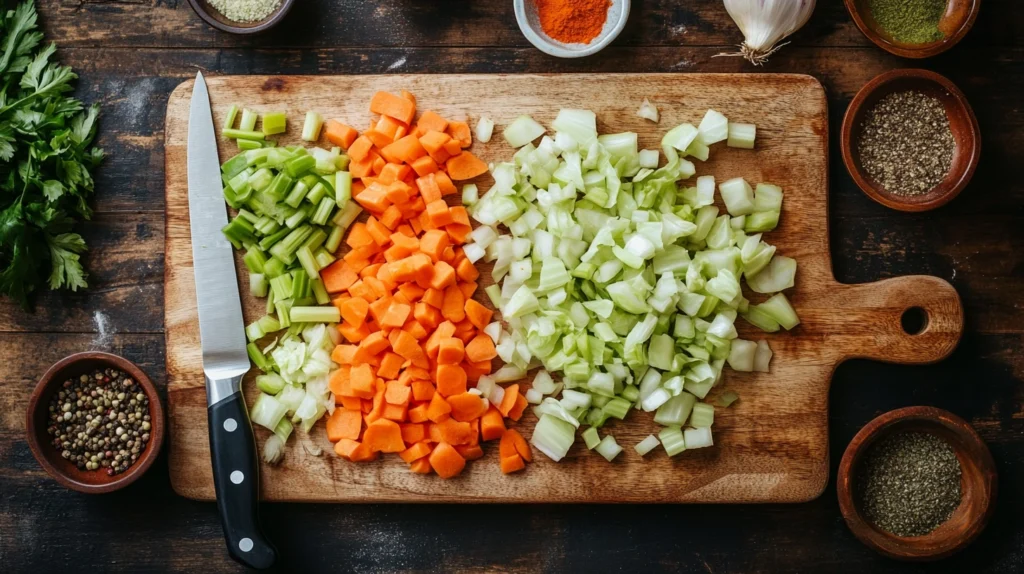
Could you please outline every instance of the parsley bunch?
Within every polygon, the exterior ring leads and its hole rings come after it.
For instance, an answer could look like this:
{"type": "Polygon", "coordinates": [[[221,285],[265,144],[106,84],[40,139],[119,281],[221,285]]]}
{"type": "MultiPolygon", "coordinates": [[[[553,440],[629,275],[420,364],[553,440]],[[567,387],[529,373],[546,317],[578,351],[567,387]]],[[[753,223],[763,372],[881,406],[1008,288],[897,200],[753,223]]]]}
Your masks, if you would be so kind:
{"type": "Polygon", "coordinates": [[[92,212],[86,201],[95,188],[90,172],[103,158],[102,150],[92,147],[99,109],[95,105],[86,110],[79,101],[66,95],[77,76],[70,68],[50,61],[57,47],[52,44],[37,50],[44,36],[37,28],[37,15],[33,0],[25,0],[13,10],[0,10],[0,291],[28,308],[30,294],[46,281],[51,289],[68,288],[74,291],[87,286],[85,273],[78,258],[87,249],[83,238],[72,230],[78,218],[88,219],[92,212]]]}

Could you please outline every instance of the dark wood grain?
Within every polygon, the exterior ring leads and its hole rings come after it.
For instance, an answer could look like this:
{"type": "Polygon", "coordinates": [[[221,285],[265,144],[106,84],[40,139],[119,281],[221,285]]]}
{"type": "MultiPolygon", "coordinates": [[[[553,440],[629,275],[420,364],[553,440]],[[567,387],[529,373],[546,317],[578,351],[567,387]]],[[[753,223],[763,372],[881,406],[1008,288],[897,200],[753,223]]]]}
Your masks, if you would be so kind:
{"type": "MultiPolygon", "coordinates": [[[[536,571],[811,572],[1014,572],[1024,570],[1024,295],[1024,181],[1017,175],[1024,162],[1024,3],[1014,0],[985,0],[974,28],[958,46],[937,58],[912,63],[946,75],[964,91],[978,115],[985,152],[971,185],[951,204],[925,214],[896,213],[867,199],[856,187],[839,160],[837,133],[842,114],[855,92],[875,74],[912,64],[876,48],[856,29],[840,1],[820,1],[812,20],[762,71],[812,73],[826,86],[831,114],[830,241],[836,279],[849,284],[908,274],[933,274],[955,285],[966,309],[966,335],[952,356],[938,365],[907,367],[856,359],[836,369],[829,404],[830,476],[835,476],[840,454],[862,425],[883,412],[910,405],[935,405],[965,418],[989,445],[1001,479],[1000,500],[989,526],[967,550],[935,565],[904,565],[879,556],[856,541],[839,515],[834,478],[820,498],[802,505],[718,506],[515,506],[494,507],[264,504],[265,523],[292,571],[536,571]]],[[[182,0],[40,0],[41,20],[64,60],[80,73],[78,95],[104,105],[100,139],[110,155],[98,175],[97,218],[85,228],[93,249],[87,262],[93,282],[88,293],[42,297],[33,316],[0,302],[0,561],[3,571],[240,572],[225,554],[215,507],[173,495],[164,456],[139,482],[120,492],[93,498],[61,488],[40,469],[24,440],[24,410],[36,378],[61,357],[84,349],[106,349],[136,361],[164,390],[163,301],[163,119],[170,90],[198,69],[221,74],[509,73],[532,72],[756,72],[735,58],[712,58],[741,39],[716,0],[634,0],[629,26],[614,44],[597,56],[575,61],[556,60],[530,48],[519,32],[507,0],[423,1],[302,0],[279,28],[260,38],[234,38],[206,27],[182,0]],[[108,319],[103,334],[92,320],[98,310],[108,319]]]]}

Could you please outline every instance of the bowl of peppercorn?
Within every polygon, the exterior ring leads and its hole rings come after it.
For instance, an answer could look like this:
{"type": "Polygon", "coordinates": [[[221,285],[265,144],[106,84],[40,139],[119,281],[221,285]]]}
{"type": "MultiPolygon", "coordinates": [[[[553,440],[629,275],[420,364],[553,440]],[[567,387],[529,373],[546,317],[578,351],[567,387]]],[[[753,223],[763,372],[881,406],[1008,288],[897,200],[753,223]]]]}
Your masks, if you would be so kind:
{"type": "Polygon", "coordinates": [[[65,487],[84,493],[96,494],[111,492],[126,487],[144,474],[158,456],[164,437],[164,414],[156,388],[142,370],[124,358],[104,352],[83,352],[68,357],[53,365],[41,378],[30,398],[26,419],[27,437],[31,451],[44,470],[65,487]]]}
{"type": "Polygon", "coordinates": [[[890,411],[869,422],[851,441],[842,458],[837,477],[837,493],[842,514],[854,535],[869,547],[891,558],[914,561],[938,560],[958,552],[978,537],[992,516],[997,492],[997,480],[994,462],[985,443],[968,423],[950,412],[932,407],[918,406],[890,411]]]}
{"type": "Polygon", "coordinates": [[[950,202],[964,190],[975,173],[981,155],[981,136],[977,119],[965,95],[947,78],[931,71],[918,69],[897,69],[878,75],[857,93],[847,109],[840,132],[841,155],[849,173],[860,189],[874,201],[899,211],[920,212],[937,208],[950,202]]]}
{"type": "Polygon", "coordinates": [[[919,59],[937,55],[955,46],[972,28],[980,8],[981,0],[845,0],[846,6],[856,25],[867,38],[883,49],[897,56],[919,59]]]}

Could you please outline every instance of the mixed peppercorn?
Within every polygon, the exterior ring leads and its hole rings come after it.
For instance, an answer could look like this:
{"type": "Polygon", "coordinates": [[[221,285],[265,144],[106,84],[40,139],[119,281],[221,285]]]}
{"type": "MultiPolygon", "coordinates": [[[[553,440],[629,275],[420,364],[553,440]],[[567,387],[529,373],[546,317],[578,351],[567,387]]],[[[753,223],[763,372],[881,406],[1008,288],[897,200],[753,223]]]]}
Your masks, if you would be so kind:
{"type": "Polygon", "coordinates": [[[103,470],[111,476],[124,472],[140,457],[150,439],[151,421],[148,398],[138,382],[119,370],[108,368],[67,380],[50,401],[48,433],[52,437],[51,444],[61,452],[61,456],[83,470],[103,470]]]}

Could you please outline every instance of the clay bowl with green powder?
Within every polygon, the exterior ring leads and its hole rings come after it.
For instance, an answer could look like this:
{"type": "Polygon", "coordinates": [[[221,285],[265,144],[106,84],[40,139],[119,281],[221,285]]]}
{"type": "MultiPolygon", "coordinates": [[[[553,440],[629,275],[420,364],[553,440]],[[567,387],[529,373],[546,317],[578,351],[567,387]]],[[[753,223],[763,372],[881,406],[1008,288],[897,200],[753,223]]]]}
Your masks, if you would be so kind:
{"type": "Polygon", "coordinates": [[[966,35],[973,25],[982,0],[845,0],[846,6],[858,28],[876,45],[896,55],[909,58],[927,58],[943,52],[953,47],[966,35]]]}
{"type": "Polygon", "coordinates": [[[970,425],[954,414],[934,407],[918,406],[890,411],[869,422],[851,441],[842,458],[837,477],[837,493],[842,514],[854,535],[869,547],[891,558],[914,561],[938,560],[961,550],[977,538],[990,519],[995,507],[997,480],[994,462],[986,445],[970,425]]]}
{"type": "Polygon", "coordinates": [[[200,18],[213,27],[232,34],[253,34],[265,31],[279,23],[293,6],[295,0],[189,0],[189,4],[200,18]]]}

